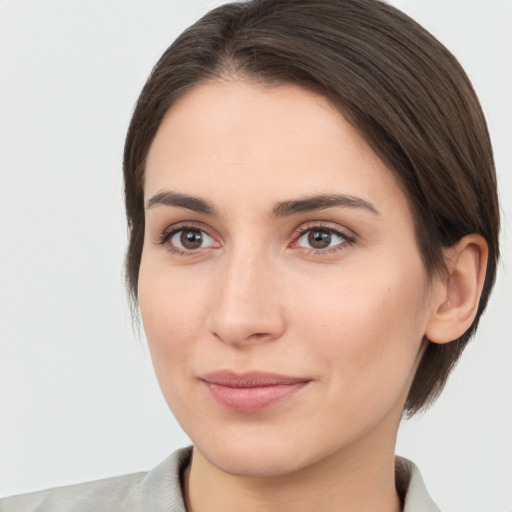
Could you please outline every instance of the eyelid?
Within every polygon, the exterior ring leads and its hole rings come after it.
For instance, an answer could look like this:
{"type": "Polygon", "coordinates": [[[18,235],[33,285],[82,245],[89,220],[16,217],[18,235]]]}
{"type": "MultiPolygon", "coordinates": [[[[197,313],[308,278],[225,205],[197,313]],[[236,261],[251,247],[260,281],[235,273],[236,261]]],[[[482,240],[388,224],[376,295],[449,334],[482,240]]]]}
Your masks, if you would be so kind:
{"type": "Polygon", "coordinates": [[[298,246],[298,241],[302,236],[310,231],[316,230],[329,232],[335,235],[343,238],[345,242],[323,249],[319,249],[300,247],[298,247],[311,253],[323,254],[330,253],[346,249],[349,246],[355,243],[356,239],[356,235],[352,231],[337,225],[334,226],[332,223],[323,221],[311,221],[298,227],[294,232],[292,236],[292,242],[290,243],[290,247],[294,248],[298,246]]]}
{"type": "Polygon", "coordinates": [[[167,227],[163,232],[156,237],[155,243],[159,245],[166,246],[168,251],[182,255],[193,255],[198,253],[202,249],[208,249],[212,247],[216,248],[222,246],[218,241],[218,237],[211,233],[211,230],[202,223],[194,221],[183,221],[167,227]],[[192,249],[183,249],[179,247],[169,246],[169,243],[173,236],[181,231],[185,231],[188,230],[192,230],[201,231],[216,242],[216,246],[210,246],[194,250],[192,249]]]}

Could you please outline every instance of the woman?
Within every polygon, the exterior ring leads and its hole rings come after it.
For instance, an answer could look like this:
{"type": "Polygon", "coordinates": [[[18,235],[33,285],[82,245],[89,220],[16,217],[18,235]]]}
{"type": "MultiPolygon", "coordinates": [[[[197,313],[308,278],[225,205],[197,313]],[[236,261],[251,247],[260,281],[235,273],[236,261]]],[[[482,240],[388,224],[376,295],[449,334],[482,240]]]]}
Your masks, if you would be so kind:
{"type": "Polygon", "coordinates": [[[143,509],[158,510],[172,503],[177,510],[257,509],[438,510],[424,490],[417,468],[393,457],[396,433],[403,410],[412,415],[428,405],[440,393],[449,372],[476,327],[493,284],[498,252],[499,219],[492,154],[483,116],[467,79],[455,60],[440,44],[396,10],[372,0],[340,2],[255,2],[218,8],[185,32],[163,56],[144,88],[133,116],[125,147],[125,193],[131,239],[127,259],[128,284],[140,308],[158,380],[167,402],[194,443],[194,450],[180,451],[150,473],[7,500],[5,510],[21,510],[32,502],[56,511],[95,502],[95,508],[132,510],[140,500],[143,509]]]}

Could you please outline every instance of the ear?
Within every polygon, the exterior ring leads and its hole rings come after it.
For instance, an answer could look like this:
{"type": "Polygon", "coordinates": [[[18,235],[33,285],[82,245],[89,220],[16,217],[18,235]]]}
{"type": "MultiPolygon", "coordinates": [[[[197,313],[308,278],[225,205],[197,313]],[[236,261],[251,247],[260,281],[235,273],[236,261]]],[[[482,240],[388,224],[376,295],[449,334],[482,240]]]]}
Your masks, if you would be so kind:
{"type": "Polygon", "coordinates": [[[433,310],[428,322],[425,335],[430,341],[440,344],[447,343],[461,337],[471,325],[476,315],[485,278],[488,255],[488,244],[482,236],[475,234],[464,236],[456,245],[445,250],[444,253],[448,274],[444,279],[438,278],[435,288],[435,300],[433,306],[433,310]]]}

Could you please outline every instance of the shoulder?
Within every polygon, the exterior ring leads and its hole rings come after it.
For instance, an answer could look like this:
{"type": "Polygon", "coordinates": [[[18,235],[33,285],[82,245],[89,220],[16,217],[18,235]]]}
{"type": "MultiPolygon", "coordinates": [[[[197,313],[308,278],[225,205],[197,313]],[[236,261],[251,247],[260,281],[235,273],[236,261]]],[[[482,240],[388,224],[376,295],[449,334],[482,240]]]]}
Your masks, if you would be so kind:
{"type": "Polygon", "coordinates": [[[142,481],[146,473],[137,474],[129,475],[51,489],[10,497],[0,501],[0,512],[9,512],[36,511],[40,512],[81,511],[91,511],[114,510],[114,504],[120,510],[133,511],[132,503],[136,503],[141,481],[142,481]]]}
{"type": "Polygon", "coordinates": [[[190,449],[184,449],[176,451],[151,471],[110,478],[96,481],[50,489],[11,497],[0,500],[0,512],[113,512],[118,511],[129,512],[169,510],[185,511],[181,495],[180,474],[183,467],[187,464],[190,457],[190,449]],[[171,503],[175,507],[168,508],[171,503]]]}
{"type": "Polygon", "coordinates": [[[402,457],[397,456],[395,459],[395,466],[396,484],[397,490],[403,502],[403,512],[440,512],[440,510],[430,496],[427,490],[419,470],[417,466],[412,462],[402,457]]]}

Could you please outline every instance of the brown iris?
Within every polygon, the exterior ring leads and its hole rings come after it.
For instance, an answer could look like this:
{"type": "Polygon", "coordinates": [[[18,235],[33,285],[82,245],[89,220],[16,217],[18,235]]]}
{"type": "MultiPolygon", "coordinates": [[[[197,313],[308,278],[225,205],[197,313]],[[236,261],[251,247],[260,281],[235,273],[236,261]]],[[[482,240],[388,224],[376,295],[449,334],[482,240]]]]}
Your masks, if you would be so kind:
{"type": "Polygon", "coordinates": [[[180,236],[180,241],[183,247],[190,250],[197,249],[201,247],[203,240],[202,234],[200,230],[183,230],[180,236]]]}
{"type": "Polygon", "coordinates": [[[311,230],[308,235],[308,242],[311,247],[315,249],[322,249],[327,247],[331,244],[332,236],[330,232],[317,230],[311,230]]]}

